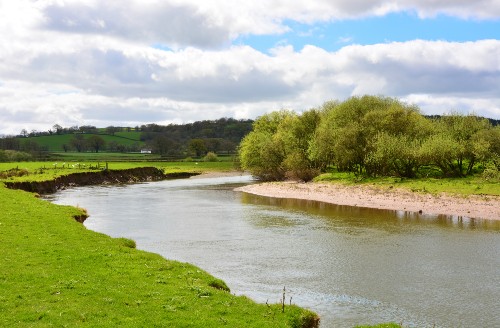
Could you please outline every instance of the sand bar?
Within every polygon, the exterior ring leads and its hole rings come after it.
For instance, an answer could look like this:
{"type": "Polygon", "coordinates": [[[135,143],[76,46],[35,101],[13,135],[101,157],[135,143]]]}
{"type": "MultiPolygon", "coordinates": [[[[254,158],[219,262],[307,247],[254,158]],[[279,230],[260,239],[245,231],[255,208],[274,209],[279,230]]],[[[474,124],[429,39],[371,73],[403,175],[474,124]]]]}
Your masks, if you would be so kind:
{"type": "Polygon", "coordinates": [[[238,188],[236,190],[258,195],[277,198],[288,198],[312,200],[335,204],[392,210],[401,210],[435,215],[439,214],[450,215],[467,218],[496,220],[500,220],[500,196],[484,196],[474,195],[466,197],[448,195],[444,194],[438,195],[419,193],[393,188],[383,188],[371,186],[347,186],[339,184],[319,183],[277,182],[267,183],[253,184],[238,188]]]}

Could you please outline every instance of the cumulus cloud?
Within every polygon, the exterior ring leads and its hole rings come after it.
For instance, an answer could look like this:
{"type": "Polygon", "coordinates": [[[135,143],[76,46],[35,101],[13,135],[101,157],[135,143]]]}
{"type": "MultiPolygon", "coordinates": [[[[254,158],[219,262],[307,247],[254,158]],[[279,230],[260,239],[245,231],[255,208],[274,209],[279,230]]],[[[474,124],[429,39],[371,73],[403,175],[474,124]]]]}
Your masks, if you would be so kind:
{"type": "Polygon", "coordinates": [[[172,0],[168,1],[154,0],[130,0],[126,1],[118,0],[101,1],[93,0],[69,0],[50,1],[41,1],[38,7],[43,18],[39,22],[40,26],[47,29],[69,33],[83,34],[96,34],[122,38],[139,42],[159,43],[174,48],[190,46],[208,48],[226,46],[233,40],[242,35],[279,34],[290,30],[286,22],[291,20],[309,24],[320,22],[375,16],[381,16],[397,12],[415,12],[421,17],[433,17],[440,14],[469,19],[498,19],[500,15],[500,3],[495,0],[479,0],[475,1],[461,0],[426,0],[422,1],[410,0],[397,1],[375,0],[352,1],[348,0],[331,1],[327,0],[315,0],[292,2],[285,0],[248,1],[234,0],[172,0]]]}
{"type": "Polygon", "coordinates": [[[101,126],[181,122],[222,117],[253,118],[266,112],[283,108],[300,111],[317,106],[330,99],[344,99],[352,95],[379,94],[398,97],[421,106],[428,113],[445,112],[450,110],[471,111],[494,118],[500,118],[500,40],[486,40],[467,42],[455,42],[416,40],[405,42],[368,45],[350,45],[332,53],[312,45],[297,50],[290,46],[278,46],[266,54],[244,45],[230,45],[231,40],[242,34],[275,34],[287,31],[286,20],[306,22],[354,18],[400,11],[413,11],[425,17],[442,13],[461,17],[486,19],[500,16],[497,1],[403,1],[393,2],[369,0],[359,2],[315,0],[291,4],[283,0],[246,2],[217,0],[196,1],[192,0],[99,1],[95,0],[67,1],[0,1],[0,111],[3,119],[0,123],[0,133],[18,133],[23,128],[45,130],[57,123],[67,126],[89,124],[101,126]]]}

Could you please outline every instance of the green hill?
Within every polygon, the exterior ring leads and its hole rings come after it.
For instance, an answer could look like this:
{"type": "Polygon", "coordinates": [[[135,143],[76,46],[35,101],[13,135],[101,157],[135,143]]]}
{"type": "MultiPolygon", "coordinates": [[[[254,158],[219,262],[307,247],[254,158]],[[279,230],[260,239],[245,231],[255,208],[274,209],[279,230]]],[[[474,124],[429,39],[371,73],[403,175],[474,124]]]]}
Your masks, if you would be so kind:
{"type": "MultiPolygon", "coordinates": [[[[64,144],[70,148],[71,148],[71,141],[75,136],[75,134],[62,134],[56,135],[44,136],[24,137],[20,138],[22,144],[32,141],[36,142],[42,149],[52,152],[60,152],[64,151],[64,144]]],[[[140,132],[131,131],[133,132],[118,132],[114,135],[104,134],[98,134],[86,133],[81,135],[86,139],[94,135],[97,135],[102,138],[106,143],[108,149],[111,144],[121,145],[127,148],[135,148],[139,149],[145,146],[144,142],[140,141],[140,132]]]]}

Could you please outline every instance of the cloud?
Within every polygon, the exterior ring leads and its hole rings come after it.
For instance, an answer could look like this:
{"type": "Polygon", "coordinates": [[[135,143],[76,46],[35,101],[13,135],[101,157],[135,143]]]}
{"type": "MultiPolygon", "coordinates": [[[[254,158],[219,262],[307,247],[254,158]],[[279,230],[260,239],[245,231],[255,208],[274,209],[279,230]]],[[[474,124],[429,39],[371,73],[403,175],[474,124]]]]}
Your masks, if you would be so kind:
{"type": "Polygon", "coordinates": [[[247,2],[218,0],[132,1],[62,1],[42,0],[36,1],[0,1],[0,111],[2,118],[0,133],[18,133],[22,128],[46,130],[56,123],[66,126],[90,124],[101,126],[180,122],[226,117],[253,118],[269,111],[287,108],[299,111],[320,105],[325,101],[363,94],[380,94],[397,97],[421,106],[424,111],[431,113],[454,110],[469,111],[500,119],[500,40],[457,42],[417,40],[405,42],[368,45],[348,45],[333,53],[309,44],[299,50],[285,44],[263,53],[244,45],[230,45],[231,39],[244,34],[278,34],[287,30],[286,21],[290,19],[305,22],[353,18],[405,10],[428,16],[442,13],[470,18],[490,18],[500,16],[497,1],[399,1],[397,6],[392,2],[369,0],[360,2],[315,0],[297,3],[281,0],[247,2]],[[152,47],[163,43],[167,47],[152,47]]]}
{"type": "Polygon", "coordinates": [[[379,16],[400,12],[414,12],[423,18],[433,17],[440,14],[468,19],[498,19],[500,15],[500,2],[493,0],[479,0],[475,1],[461,0],[422,1],[410,0],[397,1],[371,0],[356,1],[346,0],[333,1],[327,0],[314,0],[295,2],[280,0],[256,1],[252,2],[237,0],[172,0],[168,1],[154,0],[141,1],[137,0],[110,0],[106,1],[88,0],[74,0],[68,1],[44,1],[38,6],[42,17],[38,22],[39,26],[49,30],[77,34],[97,34],[102,36],[115,37],[142,43],[156,43],[177,49],[189,46],[201,48],[218,48],[227,46],[240,35],[277,35],[291,30],[286,21],[294,21],[310,24],[321,22],[379,16]]]}
{"type": "Polygon", "coordinates": [[[40,26],[46,29],[68,33],[83,34],[95,34],[114,37],[118,37],[143,43],[160,43],[175,47],[180,47],[188,45],[199,47],[211,47],[223,44],[230,39],[230,30],[226,29],[215,17],[200,13],[195,3],[177,3],[166,1],[110,1],[70,1],[52,2],[42,8],[44,19],[40,26]]]}

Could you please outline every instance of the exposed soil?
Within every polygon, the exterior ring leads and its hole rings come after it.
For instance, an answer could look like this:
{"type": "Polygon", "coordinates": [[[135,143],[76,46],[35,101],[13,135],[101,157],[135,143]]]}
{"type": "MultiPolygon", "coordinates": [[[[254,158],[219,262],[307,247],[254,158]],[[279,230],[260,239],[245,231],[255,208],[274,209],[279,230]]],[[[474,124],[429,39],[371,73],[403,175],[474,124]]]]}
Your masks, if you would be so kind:
{"type": "Polygon", "coordinates": [[[13,189],[19,189],[40,194],[50,194],[68,187],[94,185],[107,184],[117,184],[164,180],[169,179],[187,178],[200,174],[196,173],[181,172],[177,173],[165,173],[160,169],[153,167],[144,167],[122,170],[107,170],[91,172],[80,172],[58,177],[53,180],[24,182],[4,182],[7,187],[13,189]]]}

